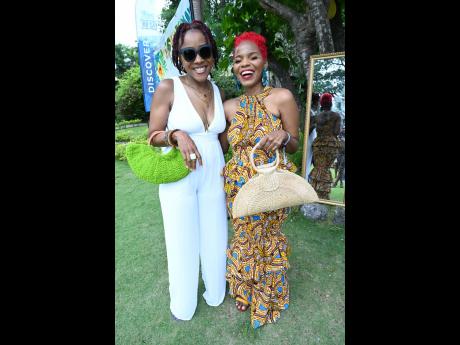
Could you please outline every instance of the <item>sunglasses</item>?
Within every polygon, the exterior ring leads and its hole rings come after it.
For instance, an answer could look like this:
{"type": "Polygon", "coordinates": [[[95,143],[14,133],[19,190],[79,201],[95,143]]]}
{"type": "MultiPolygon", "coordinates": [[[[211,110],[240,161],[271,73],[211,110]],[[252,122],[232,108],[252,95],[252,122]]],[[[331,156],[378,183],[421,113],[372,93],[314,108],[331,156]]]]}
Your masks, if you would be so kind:
{"type": "Polygon", "coordinates": [[[198,54],[202,57],[200,58],[206,59],[210,58],[212,54],[211,47],[209,44],[207,44],[200,47],[196,50],[193,48],[184,48],[179,50],[179,52],[184,58],[187,62],[193,62],[196,58],[197,54],[198,54]]]}

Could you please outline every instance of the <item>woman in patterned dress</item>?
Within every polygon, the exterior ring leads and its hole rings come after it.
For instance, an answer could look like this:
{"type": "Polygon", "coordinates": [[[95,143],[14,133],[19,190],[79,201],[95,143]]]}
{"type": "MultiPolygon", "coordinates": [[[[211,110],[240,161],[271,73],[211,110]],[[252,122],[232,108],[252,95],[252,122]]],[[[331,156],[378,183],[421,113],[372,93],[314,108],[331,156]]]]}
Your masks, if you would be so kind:
{"type": "Polygon", "coordinates": [[[332,180],[331,168],[339,152],[340,144],[338,137],[337,137],[340,132],[341,124],[341,116],[336,112],[331,111],[332,105],[332,95],[329,93],[325,93],[320,97],[321,113],[317,116],[316,123],[317,136],[312,145],[314,166],[310,174],[311,184],[317,193],[320,199],[329,199],[331,190],[332,180]]]}
{"type": "MultiPolygon", "coordinates": [[[[245,90],[244,94],[238,98],[228,100],[223,104],[227,123],[227,134],[222,141],[224,152],[228,150],[228,145],[232,145],[233,157],[227,163],[223,171],[228,212],[231,216],[233,200],[240,189],[255,173],[250,164],[249,155],[256,143],[260,142],[259,149],[255,150],[254,160],[256,165],[274,161],[276,150],[280,148],[282,157],[279,168],[295,172],[297,167],[285,158],[285,151],[292,153],[297,150],[299,139],[299,114],[297,105],[291,92],[287,89],[264,86],[262,82],[263,71],[267,64],[267,50],[264,37],[253,32],[246,32],[235,38],[233,54],[233,72],[245,90]]],[[[281,230],[281,225],[287,219],[288,209],[279,210],[233,219],[234,234],[227,252],[227,269],[226,278],[229,283],[229,294],[236,299],[236,308],[241,311],[250,310],[252,327],[257,328],[267,323],[275,322],[280,316],[280,311],[289,308],[289,290],[286,272],[289,266],[287,255],[288,242],[281,230]]]]}

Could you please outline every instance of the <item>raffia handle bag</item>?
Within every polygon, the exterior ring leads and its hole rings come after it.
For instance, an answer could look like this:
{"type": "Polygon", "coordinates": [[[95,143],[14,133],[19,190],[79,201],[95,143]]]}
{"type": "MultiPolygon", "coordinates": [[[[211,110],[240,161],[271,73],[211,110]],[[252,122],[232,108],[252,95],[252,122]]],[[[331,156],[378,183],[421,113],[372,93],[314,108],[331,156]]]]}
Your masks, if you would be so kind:
{"type": "Polygon", "coordinates": [[[257,173],[248,182],[244,184],[235,197],[232,208],[233,218],[236,218],[279,209],[318,201],[317,194],[311,185],[303,178],[294,173],[285,170],[277,169],[280,159],[278,150],[276,150],[276,161],[273,163],[255,166],[253,156],[255,150],[259,144],[258,142],[251,151],[250,156],[250,161],[253,168],[257,173]]]}

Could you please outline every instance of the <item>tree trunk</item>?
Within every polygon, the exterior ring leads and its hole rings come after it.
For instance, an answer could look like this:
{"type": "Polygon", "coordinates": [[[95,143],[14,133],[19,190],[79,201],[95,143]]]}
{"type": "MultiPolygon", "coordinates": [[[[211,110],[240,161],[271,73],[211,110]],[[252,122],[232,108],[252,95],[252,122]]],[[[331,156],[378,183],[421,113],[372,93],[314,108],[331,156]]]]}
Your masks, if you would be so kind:
{"type": "Polygon", "coordinates": [[[319,51],[321,54],[334,52],[334,43],[332,37],[331,29],[329,21],[327,17],[327,9],[324,4],[323,0],[305,0],[309,8],[309,12],[311,20],[313,23],[315,28],[319,51]]]}
{"type": "MultiPolygon", "coordinates": [[[[288,7],[274,0],[258,0],[261,7],[282,17],[287,20],[294,35],[294,39],[297,51],[300,58],[308,81],[310,76],[310,56],[316,53],[317,45],[320,53],[325,53],[334,52],[334,43],[332,37],[331,29],[329,21],[327,17],[327,6],[330,0],[304,0],[307,5],[307,13],[303,14],[295,11],[288,7]]],[[[309,91],[307,82],[306,91],[308,96],[309,91]]]]}
{"type": "Polygon", "coordinates": [[[288,69],[287,71],[269,51],[268,55],[268,59],[269,67],[277,77],[280,82],[282,87],[290,90],[293,94],[295,98],[298,105],[300,105],[300,99],[294,83],[292,81],[288,69]]]}
{"type": "Polygon", "coordinates": [[[308,83],[310,72],[310,56],[316,52],[317,39],[315,27],[312,18],[309,13],[301,14],[273,0],[259,0],[260,5],[264,8],[284,18],[288,21],[294,35],[294,39],[298,54],[302,63],[303,69],[306,76],[307,84],[305,88],[308,93],[308,83]]]}
{"type": "Polygon", "coordinates": [[[315,48],[317,44],[316,35],[313,25],[303,25],[300,23],[311,23],[311,21],[305,19],[308,17],[306,16],[299,20],[299,23],[295,27],[291,28],[293,32],[295,39],[296,46],[300,57],[303,64],[304,72],[306,76],[307,84],[308,89],[308,83],[310,72],[310,56],[316,53],[315,48]]]}
{"type": "Polygon", "coordinates": [[[259,0],[259,4],[265,9],[282,17],[288,21],[294,35],[294,39],[297,50],[304,69],[304,73],[308,76],[309,57],[314,51],[315,45],[315,36],[314,27],[308,15],[299,13],[284,5],[274,0],[259,0]]]}
{"type": "Polygon", "coordinates": [[[194,19],[202,21],[202,0],[192,0],[192,4],[194,16],[194,19]]]}
{"type": "Polygon", "coordinates": [[[332,36],[333,37],[334,47],[336,52],[340,52],[345,51],[345,29],[342,23],[340,16],[339,10],[337,10],[337,12],[335,16],[330,20],[330,24],[332,36]]]}

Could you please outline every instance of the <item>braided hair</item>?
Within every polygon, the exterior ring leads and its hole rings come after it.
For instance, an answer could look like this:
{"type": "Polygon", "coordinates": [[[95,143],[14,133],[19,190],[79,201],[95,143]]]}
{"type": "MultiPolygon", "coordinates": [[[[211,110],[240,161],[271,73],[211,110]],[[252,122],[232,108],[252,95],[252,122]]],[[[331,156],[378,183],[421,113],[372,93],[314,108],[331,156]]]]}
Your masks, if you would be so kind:
{"type": "Polygon", "coordinates": [[[211,45],[212,55],[214,59],[214,66],[217,70],[218,57],[218,53],[216,44],[212,34],[209,28],[202,22],[198,20],[194,20],[190,23],[186,22],[180,24],[177,28],[175,33],[173,37],[172,54],[172,59],[174,66],[178,69],[180,73],[185,72],[181,62],[180,57],[179,51],[181,43],[183,43],[184,37],[186,32],[193,29],[200,31],[211,45]]]}

